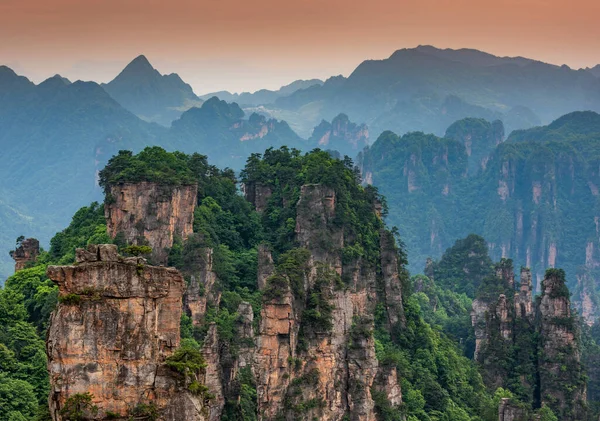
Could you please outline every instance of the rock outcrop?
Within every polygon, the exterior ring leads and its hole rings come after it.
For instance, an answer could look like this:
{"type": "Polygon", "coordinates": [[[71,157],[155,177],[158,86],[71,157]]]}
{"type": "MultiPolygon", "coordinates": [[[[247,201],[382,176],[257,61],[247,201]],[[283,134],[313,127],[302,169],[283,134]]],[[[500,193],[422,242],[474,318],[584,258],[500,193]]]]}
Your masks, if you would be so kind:
{"type": "Polygon", "coordinates": [[[267,279],[274,274],[275,270],[274,263],[271,252],[268,247],[264,244],[260,244],[257,251],[258,255],[257,257],[258,263],[258,272],[257,276],[258,288],[259,290],[263,290],[266,285],[267,279]]]}
{"type": "Polygon", "coordinates": [[[168,259],[168,251],[173,245],[174,239],[178,237],[185,240],[193,231],[193,220],[197,197],[197,185],[187,185],[177,186],[161,184],[150,182],[122,183],[109,186],[105,203],[105,214],[109,236],[114,238],[121,233],[127,243],[140,245],[146,244],[153,248],[151,260],[154,264],[166,264],[168,259]]]}
{"type": "Polygon", "coordinates": [[[191,318],[194,325],[199,325],[202,321],[209,303],[216,307],[220,300],[220,294],[215,287],[217,280],[217,276],[213,269],[213,248],[202,247],[194,250],[187,256],[186,267],[186,273],[189,277],[189,284],[184,296],[184,305],[186,312],[191,318]]]}
{"type": "Polygon", "coordinates": [[[499,406],[498,415],[498,421],[527,421],[531,420],[526,410],[512,403],[509,398],[502,398],[499,406]]]}
{"type": "MultiPolygon", "coordinates": [[[[376,290],[377,269],[358,260],[342,265],[341,252],[345,242],[344,228],[334,222],[336,211],[336,192],[322,185],[304,185],[297,205],[296,236],[299,245],[307,251],[300,280],[276,268],[273,275],[267,279],[257,340],[254,365],[257,381],[258,411],[262,420],[272,420],[277,418],[339,420],[347,416],[349,420],[372,421],[376,420],[372,389],[382,393],[392,405],[402,404],[402,394],[395,370],[379,366],[375,353],[375,345],[372,336],[374,307],[377,303],[376,290]],[[319,297],[318,303],[307,299],[313,292],[319,297]],[[316,319],[309,318],[315,314],[320,316],[316,319]]],[[[405,319],[401,303],[400,281],[394,245],[382,239],[382,278],[386,278],[386,287],[383,294],[394,324],[405,319]]]]}
{"type": "Polygon", "coordinates": [[[572,313],[568,289],[565,284],[564,272],[557,270],[548,271],[542,284],[543,290],[538,309],[540,344],[539,358],[540,394],[543,403],[553,407],[559,419],[572,420],[580,420],[585,418],[586,387],[581,364],[581,353],[578,328],[572,313]]]}
{"type": "Polygon", "coordinates": [[[98,410],[96,414],[88,414],[91,419],[98,420],[112,418],[127,419],[137,405],[153,403],[164,421],[204,421],[206,412],[202,401],[182,387],[180,375],[167,367],[165,361],[179,345],[181,304],[185,283],[178,271],[172,268],[148,266],[143,258],[121,258],[115,245],[101,245],[77,250],[77,263],[72,266],[48,266],[47,275],[59,286],[59,305],[52,315],[48,330],[47,349],[51,388],[49,403],[53,421],[63,421],[61,410],[69,398],[79,394],[90,393],[98,410]]]}
{"type": "Polygon", "coordinates": [[[39,241],[34,238],[29,238],[22,240],[18,246],[15,250],[10,252],[11,257],[15,260],[15,272],[23,269],[31,262],[35,262],[40,252],[39,241]]]}
{"type": "MultiPolygon", "coordinates": [[[[576,319],[572,313],[569,290],[565,284],[564,270],[549,269],[542,283],[542,294],[535,304],[531,301],[532,289],[531,272],[526,268],[521,268],[521,282],[516,292],[512,272],[508,270],[510,261],[502,260],[503,269],[497,271],[497,281],[504,292],[495,299],[489,294],[483,293],[473,302],[472,321],[475,331],[476,342],[475,359],[479,364],[485,384],[493,390],[499,387],[510,388],[520,383],[519,397],[528,405],[548,405],[561,420],[585,420],[586,383],[581,364],[580,342],[576,319]]],[[[530,419],[521,407],[506,400],[500,405],[499,420],[509,420],[530,419]]],[[[484,290],[489,290],[492,285],[491,279],[484,290]]]]}
{"type": "Polygon", "coordinates": [[[347,115],[343,114],[339,114],[330,123],[324,120],[317,126],[314,129],[309,141],[313,147],[318,147],[324,149],[336,150],[343,154],[354,155],[369,144],[369,132],[368,127],[364,124],[358,125],[350,121],[347,115]]]}
{"type": "Polygon", "coordinates": [[[250,182],[243,185],[243,189],[245,198],[253,205],[258,212],[262,212],[266,209],[269,200],[272,194],[272,189],[270,186],[260,183],[254,182],[250,182]]]}

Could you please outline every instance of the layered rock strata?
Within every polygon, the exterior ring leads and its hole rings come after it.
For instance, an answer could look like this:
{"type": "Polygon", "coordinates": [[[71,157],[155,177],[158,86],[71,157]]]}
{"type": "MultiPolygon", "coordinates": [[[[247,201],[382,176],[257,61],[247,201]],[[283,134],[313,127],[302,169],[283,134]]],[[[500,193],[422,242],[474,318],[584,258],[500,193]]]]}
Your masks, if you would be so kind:
{"type": "Polygon", "coordinates": [[[168,251],[173,245],[174,240],[177,236],[185,240],[193,231],[193,225],[194,211],[197,199],[197,185],[185,185],[179,186],[167,185],[150,182],[140,182],[110,185],[105,202],[105,215],[107,223],[108,234],[113,238],[120,234],[124,236],[124,240],[130,244],[149,245],[152,249],[151,261],[155,264],[166,264],[168,259],[168,251]]]}
{"type": "Polygon", "coordinates": [[[181,275],[174,268],[148,266],[143,258],[121,258],[115,245],[102,245],[76,250],[77,263],[72,266],[48,266],[47,275],[59,286],[59,305],[51,317],[47,339],[48,366],[51,388],[49,403],[53,421],[60,421],[64,419],[61,411],[69,398],[81,394],[90,393],[98,411],[86,415],[88,419],[99,420],[111,418],[127,419],[138,405],[151,404],[156,406],[163,421],[205,421],[203,401],[187,391],[179,375],[163,364],[179,345],[180,333],[181,302],[185,284],[181,275]]]}

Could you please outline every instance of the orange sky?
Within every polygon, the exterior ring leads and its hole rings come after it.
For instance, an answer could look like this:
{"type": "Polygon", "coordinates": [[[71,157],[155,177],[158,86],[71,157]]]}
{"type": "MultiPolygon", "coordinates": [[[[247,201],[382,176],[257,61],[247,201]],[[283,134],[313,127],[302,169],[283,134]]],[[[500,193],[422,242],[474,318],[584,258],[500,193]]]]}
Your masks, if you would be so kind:
{"type": "Polygon", "coordinates": [[[278,87],[295,79],[316,77],[323,78],[337,74],[348,75],[363,59],[387,57],[396,49],[424,44],[454,48],[466,47],[481,49],[499,55],[520,55],[573,67],[592,66],[600,62],[600,2],[596,0],[258,0],[251,1],[213,0],[0,0],[0,64],[6,64],[37,82],[57,73],[72,79],[108,81],[131,59],[143,52],[162,73],[178,72],[199,94],[222,89],[236,91],[278,87]]]}

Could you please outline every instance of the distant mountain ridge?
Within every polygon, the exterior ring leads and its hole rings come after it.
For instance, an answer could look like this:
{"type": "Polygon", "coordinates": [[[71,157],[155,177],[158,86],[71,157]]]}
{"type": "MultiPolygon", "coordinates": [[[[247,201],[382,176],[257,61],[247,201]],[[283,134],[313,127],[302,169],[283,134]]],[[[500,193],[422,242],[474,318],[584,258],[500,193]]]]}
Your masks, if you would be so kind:
{"type": "Polygon", "coordinates": [[[599,77],[600,79],[600,63],[592,68],[587,69],[588,71],[597,77],[599,77]]]}
{"type": "Polygon", "coordinates": [[[314,86],[321,86],[324,82],[319,79],[311,79],[309,80],[297,80],[287,85],[283,86],[278,90],[272,90],[262,89],[253,93],[245,92],[239,94],[235,93],[233,94],[227,91],[221,91],[207,94],[200,96],[200,99],[206,100],[215,96],[222,100],[229,102],[236,102],[243,105],[258,105],[274,103],[277,99],[291,94],[301,89],[305,89],[314,86]]]}
{"type": "MultiPolygon", "coordinates": [[[[509,131],[551,121],[571,111],[588,109],[600,111],[600,86],[597,78],[589,71],[577,70],[520,57],[498,57],[476,50],[442,50],[427,45],[415,48],[398,50],[384,60],[365,60],[346,78],[335,79],[336,84],[326,82],[321,86],[297,91],[293,94],[277,100],[275,105],[290,112],[294,111],[314,125],[321,119],[330,119],[341,112],[347,113],[350,119],[367,123],[375,135],[387,130],[403,133],[411,131],[433,132],[440,136],[453,121],[467,117],[502,119],[509,131]]],[[[292,125],[297,123],[291,118],[286,118],[292,125]]]]}
{"type": "Polygon", "coordinates": [[[158,123],[165,126],[170,126],[171,122],[179,117],[183,111],[197,105],[201,105],[202,101],[194,93],[190,85],[186,83],[175,73],[167,75],[162,75],[153,67],[145,56],[140,55],[127,65],[122,72],[110,82],[101,86],[120,104],[144,120],[158,123]]]}

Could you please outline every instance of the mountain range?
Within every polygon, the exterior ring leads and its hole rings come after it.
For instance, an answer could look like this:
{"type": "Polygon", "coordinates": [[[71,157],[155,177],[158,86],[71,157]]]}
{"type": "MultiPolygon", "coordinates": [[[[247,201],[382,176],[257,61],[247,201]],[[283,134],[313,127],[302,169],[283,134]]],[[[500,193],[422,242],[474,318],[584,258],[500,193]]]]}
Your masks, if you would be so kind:
{"type": "Polygon", "coordinates": [[[161,75],[150,63],[145,56],[140,55],[125,67],[123,71],[110,82],[102,85],[108,94],[123,106],[145,121],[155,122],[168,127],[172,121],[179,117],[181,113],[192,107],[201,105],[203,101],[195,95],[190,85],[186,84],[177,74],[161,75]]]}
{"type": "Polygon", "coordinates": [[[57,75],[37,85],[5,66],[0,66],[0,148],[3,152],[0,169],[2,199],[0,203],[1,226],[0,279],[10,273],[12,265],[6,254],[18,235],[35,233],[45,245],[51,234],[64,225],[77,208],[101,197],[95,176],[110,156],[122,149],[138,150],[149,145],[159,145],[168,149],[205,153],[213,164],[241,169],[248,155],[269,147],[285,145],[307,150],[317,147],[337,150],[353,157],[386,129],[400,133],[417,130],[443,136],[447,128],[456,121],[468,117],[503,122],[506,134],[515,129],[526,129],[546,123],[570,111],[600,108],[600,81],[594,74],[597,69],[573,70],[523,58],[498,57],[475,50],[440,50],[433,47],[422,46],[414,49],[399,50],[387,59],[365,61],[348,77],[334,76],[323,82],[315,79],[294,82],[275,91],[261,90],[254,93],[231,94],[226,92],[198,96],[177,74],[161,75],[144,56],[136,57],[113,81],[102,85],[92,82],[70,81],[57,75]]]}

